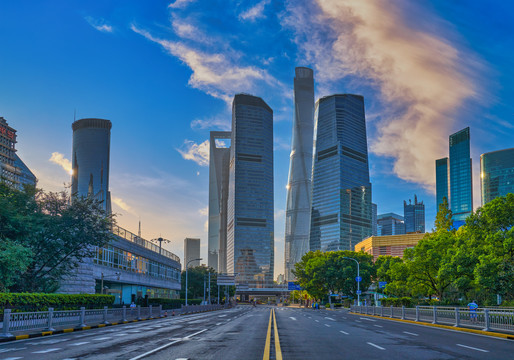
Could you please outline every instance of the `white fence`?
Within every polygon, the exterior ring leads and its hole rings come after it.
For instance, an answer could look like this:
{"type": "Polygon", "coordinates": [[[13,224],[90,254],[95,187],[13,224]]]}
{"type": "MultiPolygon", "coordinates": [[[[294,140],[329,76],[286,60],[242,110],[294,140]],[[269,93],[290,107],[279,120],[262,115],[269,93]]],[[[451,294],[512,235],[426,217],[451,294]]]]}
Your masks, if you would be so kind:
{"type": "Polygon", "coordinates": [[[514,332],[514,310],[497,308],[493,309],[484,308],[480,308],[476,310],[470,310],[466,308],[452,307],[428,306],[417,306],[414,308],[399,307],[369,306],[351,306],[350,311],[357,313],[381,316],[382,317],[397,318],[422,322],[429,322],[435,324],[441,324],[459,327],[463,326],[467,327],[480,329],[486,331],[497,331],[514,332]]]}

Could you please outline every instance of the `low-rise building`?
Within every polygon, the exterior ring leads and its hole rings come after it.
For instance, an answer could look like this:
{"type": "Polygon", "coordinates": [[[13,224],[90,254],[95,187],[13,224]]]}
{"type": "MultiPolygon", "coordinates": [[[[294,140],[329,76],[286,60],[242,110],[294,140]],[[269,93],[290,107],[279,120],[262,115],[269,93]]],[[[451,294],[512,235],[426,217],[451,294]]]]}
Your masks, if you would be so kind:
{"type": "Polygon", "coordinates": [[[402,258],[404,250],[408,248],[412,248],[426,235],[422,233],[412,233],[408,234],[395,235],[381,236],[372,236],[367,238],[356,244],[354,250],[357,251],[362,251],[374,256],[374,262],[380,255],[388,255],[402,258]]]}

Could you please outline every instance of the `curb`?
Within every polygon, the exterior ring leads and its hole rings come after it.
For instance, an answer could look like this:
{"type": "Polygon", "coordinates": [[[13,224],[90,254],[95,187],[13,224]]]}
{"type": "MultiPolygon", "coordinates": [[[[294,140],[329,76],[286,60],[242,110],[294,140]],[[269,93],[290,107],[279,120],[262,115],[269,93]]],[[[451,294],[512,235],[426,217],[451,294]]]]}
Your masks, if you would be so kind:
{"type": "Polygon", "coordinates": [[[350,311],[351,314],[355,315],[371,317],[384,320],[396,321],[401,322],[408,323],[425,326],[441,328],[456,331],[472,333],[482,335],[501,338],[510,340],[514,340],[514,335],[480,330],[451,326],[438,324],[434,324],[422,322],[418,322],[410,320],[406,320],[379,316],[366,314],[355,313],[350,311]]]}

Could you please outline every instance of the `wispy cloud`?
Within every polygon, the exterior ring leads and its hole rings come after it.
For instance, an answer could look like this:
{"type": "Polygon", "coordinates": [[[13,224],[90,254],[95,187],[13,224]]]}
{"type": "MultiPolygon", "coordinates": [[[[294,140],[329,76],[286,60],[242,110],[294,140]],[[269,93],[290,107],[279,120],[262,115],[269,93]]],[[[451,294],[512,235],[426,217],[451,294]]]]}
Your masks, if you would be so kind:
{"type": "Polygon", "coordinates": [[[122,209],[123,210],[134,215],[136,215],[135,211],[132,208],[132,207],[127,204],[123,199],[118,197],[112,196],[112,202],[122,209]]]}
{"type": "Polygon", "coordinates": [[[200,215],[205,217],[208,216],[208,206],[206,206],[198,210],[198,212],[200,215]]]}
{"type": "Polygon", "coordinates": [[[209,166],[209,155],[210,145],[209,140],[205,140],[202,144],[197,144],[194,142],[189,140],[185,140],[182,149],[176,149],[182,156],[185,160],[191,160],[195,162],[201,166],[209,166]]]}
{"type": "Polygon", "coordinates": [[[375,154],[394,158],[394,172],[401,179],[418,183],[433,189],[434,181],[434,160],[443,155],[448,134],[454,129],[455,115],[467,99],[475,96],[478,91],[478,81],[471,71],[473,55],[449,41],[451,34],[435,16],[425,12],[412,14],[410,21],[406,20],[402,2],[393,3],[376,0],[318,0],[307,7],[289,3],[288,12],[283,23],[294,30],[300,51],[299,57],[315,65],[316,77],[319,84],[318,91],[331,91],[336,82],[344,78],[349,83],[371,85],[377,89],[385,106],[382,110],[381,119],[377,122],[378,136],[371,144],[370,148],[375,154]],[[414,25],[413,16],[418,16],[421,22],[428,18],[439,25],[437,31],[447,33],[438,35],[433,28],[414,25]]]}
{"type": "Polygon", "coordinates": [[[91,26],[97,30],[102,32],[106,32],[110,33],[114,31],[112,26],[107,24],[104,19],[95,19],[89,16],[86,16],[85,19],[91,26]]]}
{"type": "Polygon", "coordinates": [[[240,20],[245,20],[254,21],[260,18],[264,18],[265,17],[264,12],[265,6],[270,3],[270,0],[263,0],[258,3],[252,7],[245,11],[240,14],[239,17],[240,20]]]}
{"type": "Polygon", "coordinates": [[[264,70],[253,66],[242,66],[238,65],[238,59],[232,58],[228,55],[230,52],[223,53],[219,52],[212,52],[199,50],[183,42],[167,40],[155,37],[147,31],[132,25],[131,29],[135,32],[143,36],[147,39],[160,45],[171,55],[176,57],[186,64],[193,72],[189,80],[189,85],[202,91],[214,97],[224,100],[227,104],[231,103],[233,95],[240,92],[251,92],[255,89],[258,82],[263,82],[270,86],[280,86],[281,84],[264,70]]]}
{"type": "Polygon", "coordinates": [[[72,165],[71,161],[65,158],[64,155],[58,152],[53,152],[49,161],[58,165],[62,167],[67,173],[71,175],[72,173],[72,165]]]}
{"type": "Polygon", "coordinates": [[[175,0],[174,2],[169,4],[168,7],[171,8],[175,9],[179,8],[182,9],[188,6],[188,5],[197,0],[175,0]]]}
{"type": "Polygon", "coordinates": [[[231,120],[230,116],[225,117],[222,115],[218,115],[218,116],[201,119],[196,119],[192,121],[190,125],[192,129],[204,130],[207,129],[212,130],[216,130],[229,131],[231,128],[231,120]]]}

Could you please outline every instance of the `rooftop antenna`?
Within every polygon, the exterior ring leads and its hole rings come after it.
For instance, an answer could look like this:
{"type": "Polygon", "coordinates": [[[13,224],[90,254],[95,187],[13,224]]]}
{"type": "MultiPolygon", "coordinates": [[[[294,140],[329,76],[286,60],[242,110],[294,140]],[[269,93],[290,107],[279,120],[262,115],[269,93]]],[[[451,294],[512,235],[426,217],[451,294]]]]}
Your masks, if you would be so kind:
{"type": "Polygon", "coordinates": [[[138,237],[141,238],[141,221],[139,218],[139,224],[138,237]]]}

